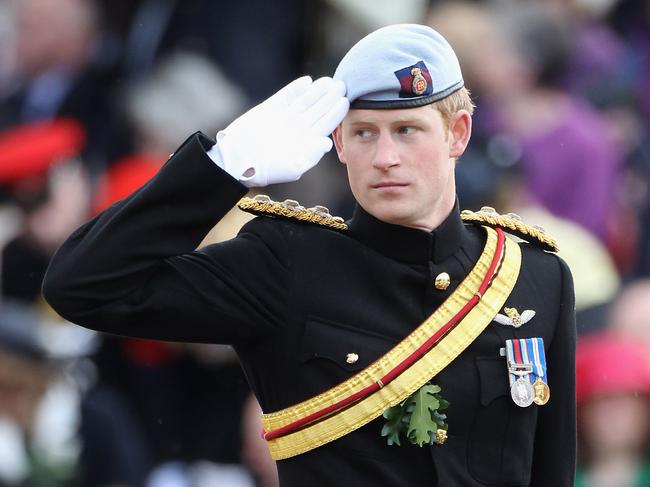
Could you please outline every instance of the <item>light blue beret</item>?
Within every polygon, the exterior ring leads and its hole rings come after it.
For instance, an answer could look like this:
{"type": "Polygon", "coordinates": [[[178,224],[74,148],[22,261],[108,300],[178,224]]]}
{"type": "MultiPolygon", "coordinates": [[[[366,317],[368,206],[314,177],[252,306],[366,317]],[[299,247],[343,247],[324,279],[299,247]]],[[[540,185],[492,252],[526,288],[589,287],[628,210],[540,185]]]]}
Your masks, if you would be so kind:
{"type": "Polygon", "coordinates": [[[427,26],[414,24],[397,24],[381,28],[369,34],[352,47],[339,63],[333,78],[341,80],[346,84],[348,98],[352,108],[407,108],[420,106],[432,103],[445,97],[462,87],[464,83],[458,59],[450,45],[439,33],[427,26]]]}

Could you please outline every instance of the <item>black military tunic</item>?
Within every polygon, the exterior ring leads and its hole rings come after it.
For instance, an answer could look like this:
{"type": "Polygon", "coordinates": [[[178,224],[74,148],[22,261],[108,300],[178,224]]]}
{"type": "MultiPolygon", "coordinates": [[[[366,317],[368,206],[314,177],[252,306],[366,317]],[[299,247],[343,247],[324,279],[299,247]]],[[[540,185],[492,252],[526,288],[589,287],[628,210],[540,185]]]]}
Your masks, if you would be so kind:
{"type": "MultiPolygon", "coordinates": [[[[457,207],[433,233],[382,223],[358,207],[345,232],[290,220],[259,216],[245,226],[235,239],[194,250],[207,232],[247,190],[217,166],[204,153],[214,142],[198,133],[188,139],[151,182],[130,197],[116,204],[72,234],[55,255],[44,282],[44,296],[63,317],[89,328],[122,335],[180,341],[230,343],[236,348],[250,383],[265,412],[276,411],[328,389],[370,364],[426,319],[456,287],[476,262],[486,239],[482,228],[463,225],[457,207]],[[452,283],[444,292],[433,285],[437,274],[448,272],[452,283]],[[350,352],[359,356],[351,365],[345,359],[350,352]]],[[[505,305],[537,312],[533,320],[517,329],[492,322],[473,344],[434,379],[452,405],[448,410],[449,437],[445,445],[422,448],[410,445],[388,447],[379,432],[384,421],[380,418],[342,438],[304,454],[278,462],[281,485],[291,487],[350,485],[377,486],[520,486],[555,487],[572,485],[575,457],[574,352],[575,341],[573,288],[569,271],[560,259],[530,244],[522,244],[522,268],[516,285],[505,305]],[[552,398],[546,406],[517,407],[511,400],[505,359],[498,352],[508,338],[544,337],[552,398]]]]}

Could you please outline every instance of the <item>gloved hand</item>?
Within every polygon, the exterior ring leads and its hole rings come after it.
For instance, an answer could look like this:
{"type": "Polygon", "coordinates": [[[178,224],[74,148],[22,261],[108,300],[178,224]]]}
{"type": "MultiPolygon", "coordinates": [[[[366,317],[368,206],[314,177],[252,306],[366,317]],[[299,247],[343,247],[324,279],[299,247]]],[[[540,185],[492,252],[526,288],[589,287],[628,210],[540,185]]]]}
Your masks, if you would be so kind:
{"type": "Polygon", "coordinates": [[[347,114],[349,103],[345,96],[345,84],[324,76],[313,83],[310,77],[306,76],[293,81],[265,101],[245,113],[217,134],[217,143],[208,153],[212,159],[231,175],[249,187],[299,180],[302,174],[313,167],[332,146],[332,140],[328,137],[347,114]]]}

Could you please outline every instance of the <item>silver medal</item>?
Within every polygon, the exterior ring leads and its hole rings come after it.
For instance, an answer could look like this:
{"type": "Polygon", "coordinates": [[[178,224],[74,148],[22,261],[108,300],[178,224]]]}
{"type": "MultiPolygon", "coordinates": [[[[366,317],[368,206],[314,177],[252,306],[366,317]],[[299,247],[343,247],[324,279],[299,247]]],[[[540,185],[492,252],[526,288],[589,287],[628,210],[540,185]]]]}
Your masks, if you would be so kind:
{"type": "Polygon", "coordinates": [[[535,398],[535,392],[531,383],[525,376],[520,376],[513,383],[511,387],[511,397],[516,405],[522,407],[527,407],[531,405],[535,398]]]}

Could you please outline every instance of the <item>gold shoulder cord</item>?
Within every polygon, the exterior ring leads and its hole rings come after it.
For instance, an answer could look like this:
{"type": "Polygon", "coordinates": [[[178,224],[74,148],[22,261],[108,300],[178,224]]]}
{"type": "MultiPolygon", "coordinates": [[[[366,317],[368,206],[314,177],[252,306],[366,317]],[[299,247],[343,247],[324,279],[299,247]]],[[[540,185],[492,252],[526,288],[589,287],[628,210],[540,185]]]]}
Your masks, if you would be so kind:
{"type": "Polygon", "coordinates": [[[276,202],[266,195],[257,195],[253,198],[245,197],[239,201],[237,206],[242,210],[253,214],[279,217],[311,223],[341,231],[347,230],[347,226],[344,222],[343,218],[331,215],[326,207],[318,205],[311,208],[306,208],[300,205],[297,201],[288,199],[283,202],[276,202]]]}
{"type": "MultiPolygon", "coordinates": [[[[262,215],[278,217],[310,223],[341,231],[347,231],[347,226],[341,217],[331,215],[326,207],[319,205],[310,208],[306,208],[294,200],[288,199],[281,202],[273,201],[269,196],[260,194],[252,198],[248,197],[241,198],[237,206],[242,210],[257,215],[262,215]]],[[[537,225],[529,225],[524,223],[519,215],[514,213],[500,214],[492,207],[484,206],[478,211],[462,210],[461,215],[463,222],[500,228],[509,233],[524,240],[538,245],[545,250],[558,253],[559,249],[557,242],[551,236],[547,235],[544,229],[537,225]]]]}
{"type": "Polygon", "coordinates": [[[461,217],[464,222],[493,227],[500,227],[505,231],[522,239],[539,245],[545,250],[558,253],[559,249],[557,242],[553,238],[546,234],[542,227],[535,225],[531,226],[523,223],[521,217],[514,213],[509,213],[504,215],[500,214],[492,207],[484,206],[479,211],[475,212],[468,210],[461,211],[461,217]]]}

